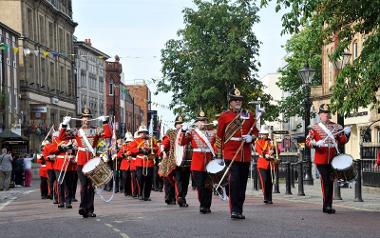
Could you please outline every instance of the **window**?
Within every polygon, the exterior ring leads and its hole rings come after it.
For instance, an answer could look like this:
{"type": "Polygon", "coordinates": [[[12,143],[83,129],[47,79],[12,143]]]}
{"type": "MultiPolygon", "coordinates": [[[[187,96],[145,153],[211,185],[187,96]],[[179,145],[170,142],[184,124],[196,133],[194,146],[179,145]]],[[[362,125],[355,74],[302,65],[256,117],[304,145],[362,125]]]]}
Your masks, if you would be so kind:
{"type": "Polygon", "coordinates": [[[99,91],[100,93],[104,93],[104,81],[103,77],[99,77],[99,91]]]}
{"type": "Polygon", "coordinates": [[[48,24],[48,42],[49,40],[48,44],[50,48],[54,48],[54,30],[53,23],[49,21],[48,24]]]}
{"type": "Polygon", "coordinates": [[[44,16],[40,15],[39,16],[39,37],[40,43],[44,45],[45,43],[46,45],[45,32],[45,21],[44,16]]]}
{"type": "Polygon", "coordinates": [[[67,54],[71,53],[71,44],[72,40],[69,33],[66,33],[66,39],[67,47],[66,52],[67,54]]]}
{"type": "Polygon", "coordinates": [[[86,88],[87,87],[86,72],[83,70],[81,70],[81,87],[86,88]]]}
{"type": "Polygon", "coordinates": [[[109,95],[113,95],[114,91],[113,93],[113,83],[114,82],[110,81],[109,86],[109,95]]]}
{"type": "Polygon", "coordinates": [[[68,86],[68,90],[67,94],[68,96],[72,96],[73,94],[73,78],[71,72],[71,71],[69,68],[67,71],[68,86]]]}
{"type": "Polygon", "coordinates": [[[65,51],[64,48],[64,38],[63,29],[61,28],[59,28],[59,50],[61,51],[65,51]]]}
{"type": "Polygon", "coordinates": [[[62,66],[60,66],[60,76],[59,87],[60,91],[66,92],[65,91],[65,74],[64,67],[62,66]]]}
{"type": "Polygon", "coordinates": [[[34,33],[33,26],[33,18],[32,9],[28,8],[27,9],[27,22],[28,26],[27,27],[28,31],[28,35],[32,40],[33,38],[33,31],[34,33]]]}
{"type": "Polygon", "coordinates": [[[54,67],[54,62],[50,62],[50,68],[49,66],[50,75],[49,79],[50,83],[50,90],[55,89],[56,89],[56,78],[53,76],[55,76],[54,67]]]}
{"type": "Polygon", "coordinates": [[[41,86],[46,84],[47,80],[46,79],[46,60],[43,58],[41,58],[41,86]]]}

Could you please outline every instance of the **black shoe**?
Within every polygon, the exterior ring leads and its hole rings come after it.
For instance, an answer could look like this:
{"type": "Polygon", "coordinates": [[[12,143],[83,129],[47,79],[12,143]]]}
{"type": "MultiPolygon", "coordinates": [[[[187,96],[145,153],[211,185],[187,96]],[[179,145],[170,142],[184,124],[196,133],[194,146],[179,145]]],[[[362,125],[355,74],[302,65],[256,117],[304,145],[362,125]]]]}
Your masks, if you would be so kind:
{"type": "Polygon", "coordinates": [[[84,217],[88,217],[87,212],[84,210],[86,209],[80,208],[78,213],[84,217]]]}
{"type": "Polygon", "coordinates": [[[59,204],[59,202],[58,201],[54,201],[53,204],[59,204]]]}
{"type": "Polygon", "coordinates": [[[267,201],[267,204],[273,204],[273,202],[271,201],[267,201]]]}
{"type": "Polygon", "coordinates": [[[240,213],[232,212],[231,214],[231,218],[234,219],[245,219],[245,216],[240,213]]]}
{"type": "Polygon", "coordinates": [[[74,199],[73,197],[72,202],[78,202],[78,201],[75,197],[74,199]]]}
{"type": "Polygon", "coordinates": [[[41,196],[41,199],[47,199],[47,196],[41,196]]]}
{"type": "Polygon", "coordinates": [[[149,198],[145,198],[142,200],[147,201],[151,201],[151,199],[149,198]]]}
{"type": "Polygon", "coordinates": [[[325,207],[327,208],[323,208],[323,213],[334,214],[336,213],[336,210],[330,207],[325,207]]]}
{"type": "Polygon", "coordinates": [[[60,204],[59,203],[58,208],[63,208],[64,206],[64,204],[60,204]]]}
{"type": "Polygon", "coordinates": [[[73,208],[72,207],[72,205],[70,204],[66,204],[66,208],[69,209],[73,208]]]}
{"type": "Polygon", "coordinates": [[[206,208],[206,213],[211,213],[211,209],[210,208],[206,208]]]}
{"type": "Polygon", "coordinates": [[[47,199],[53,200],[51,199],[53,199],[52,195],[47,195],[47,199]]]}
{"type": "Polygon", "coordinates": [[[201,207],[200,208],[200,213],[205,214],[209,213],[207,212],[207,208],[201,207]]]}
{"type": "Polygon", "coordinates": [[[185,207],[186,202],[184,198],[180,197],[178,197],[177,202],[180,208],[181,207],[185,207]]]}
{"type": "Polygon", "coordinates": [[[264,200],[264,203],[267,204],[269,202],[266,200],[264,200]]]}
{"type": "Polygon", "coordinates": [[[133,200],[134,199],[138,199],[138,196],[136,195],[132,195],[133,200]]]}
{"type": "Polygon", "coordinates": [[[86,214],[88,215],[86,216],[91,217],[96,217],[96,214],[91,212],[90,212],[86,214]]]}
{"type": "Polygon", "coordinates": [[[139,201],[140,200],[143,200],[143,197],[142,196],[138,196],[139,201]]]}
{"type": "Polygon", "coordinates": [[[171,205],[176,205],[176,201],[174,200],[173,200],[168,204],[171,205]]]}

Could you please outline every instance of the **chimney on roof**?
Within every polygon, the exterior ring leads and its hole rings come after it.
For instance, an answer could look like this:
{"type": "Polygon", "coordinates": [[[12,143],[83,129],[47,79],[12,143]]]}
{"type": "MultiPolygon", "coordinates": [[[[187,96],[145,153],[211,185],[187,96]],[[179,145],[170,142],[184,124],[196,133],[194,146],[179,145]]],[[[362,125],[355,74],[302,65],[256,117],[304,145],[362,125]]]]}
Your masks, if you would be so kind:
{"type": "Polygon", "coordinates": [[[86,45],[92,46],[91,45],[91,39],[89,38],[90,39],[85,39],[85,41],[84,41],[86,45]]]}

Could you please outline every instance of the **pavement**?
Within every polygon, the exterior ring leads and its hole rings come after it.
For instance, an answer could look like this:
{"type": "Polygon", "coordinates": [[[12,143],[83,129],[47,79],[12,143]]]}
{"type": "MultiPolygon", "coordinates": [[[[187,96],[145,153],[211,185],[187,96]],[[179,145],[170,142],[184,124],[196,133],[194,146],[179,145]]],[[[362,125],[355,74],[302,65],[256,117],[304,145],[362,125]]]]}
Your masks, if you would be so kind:
{"type": "MultiPolygon", "coordinates": [[[[362,196],[363,202],[359,202],[355,201],[355,196],[354,183],[350,183],[348,188],[341,187],[341,196],[342,200],[334,200],[333,205],[336,209],[340,208],[347,208],[356,210],[380,212],[380,188],[371,187],[365,186],[362,187],[362,196]]],[[[298,196],[298,186],[296,182],[295,187],[291,187],[292,195],[285,195],[286,190],[285,183],[280,183],[280,193],[273,193],[273,201],[275,204],[276,200],[286,200],[296,202],[305,202],[307,203],[320,204],[322,208],[322,195],[321,184],[319,179],[314,179],[314,185],[304,185],[304,190],[305,196],[298,196]]],[[[254,189],[252,180],[249,178],[247,186],[247,195],[259,196],[263,197],[261,190],[258,191],[254,189]]]]}

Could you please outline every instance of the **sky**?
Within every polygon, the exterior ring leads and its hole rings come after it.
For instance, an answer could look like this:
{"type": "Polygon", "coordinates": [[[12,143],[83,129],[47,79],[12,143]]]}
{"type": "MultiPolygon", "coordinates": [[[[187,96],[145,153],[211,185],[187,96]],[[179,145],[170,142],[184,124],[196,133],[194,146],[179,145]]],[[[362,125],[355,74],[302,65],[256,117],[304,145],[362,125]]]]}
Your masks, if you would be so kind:
{"type": "MultiPolygon", "coordinates": [[[[153,109],[157,110],[164,123],[170,124],[174,117],[171,111],[167,108],[170,102],[171,96],[164,94],[153,95],[156,89],[151,79],[157,79],[162,76],[161,72],[160,51],[169,39],[177,39],[176,32],[184,27],[182,9],[194,6],[191,0],[77,0],[73,0],[73,20],[78,23],[74,34],[80,42],[90,37],[92,46],[113,57],[118,55],[123,66],[124,80],[129,83],[145,80],[152,93],[153,109]]],[[[281,31],[281,13],[275,13],[273,4],[268,7],[260,10],[259,15],[262,21],[255,25],[253,29],[261,43],[259,60],[262,64],[258,73],[260,78],[267,74],[276,72],[278,68],[284,65],[283,60],[285,53],[282,47],[289,37],[280,35],[281,31]]]]}

